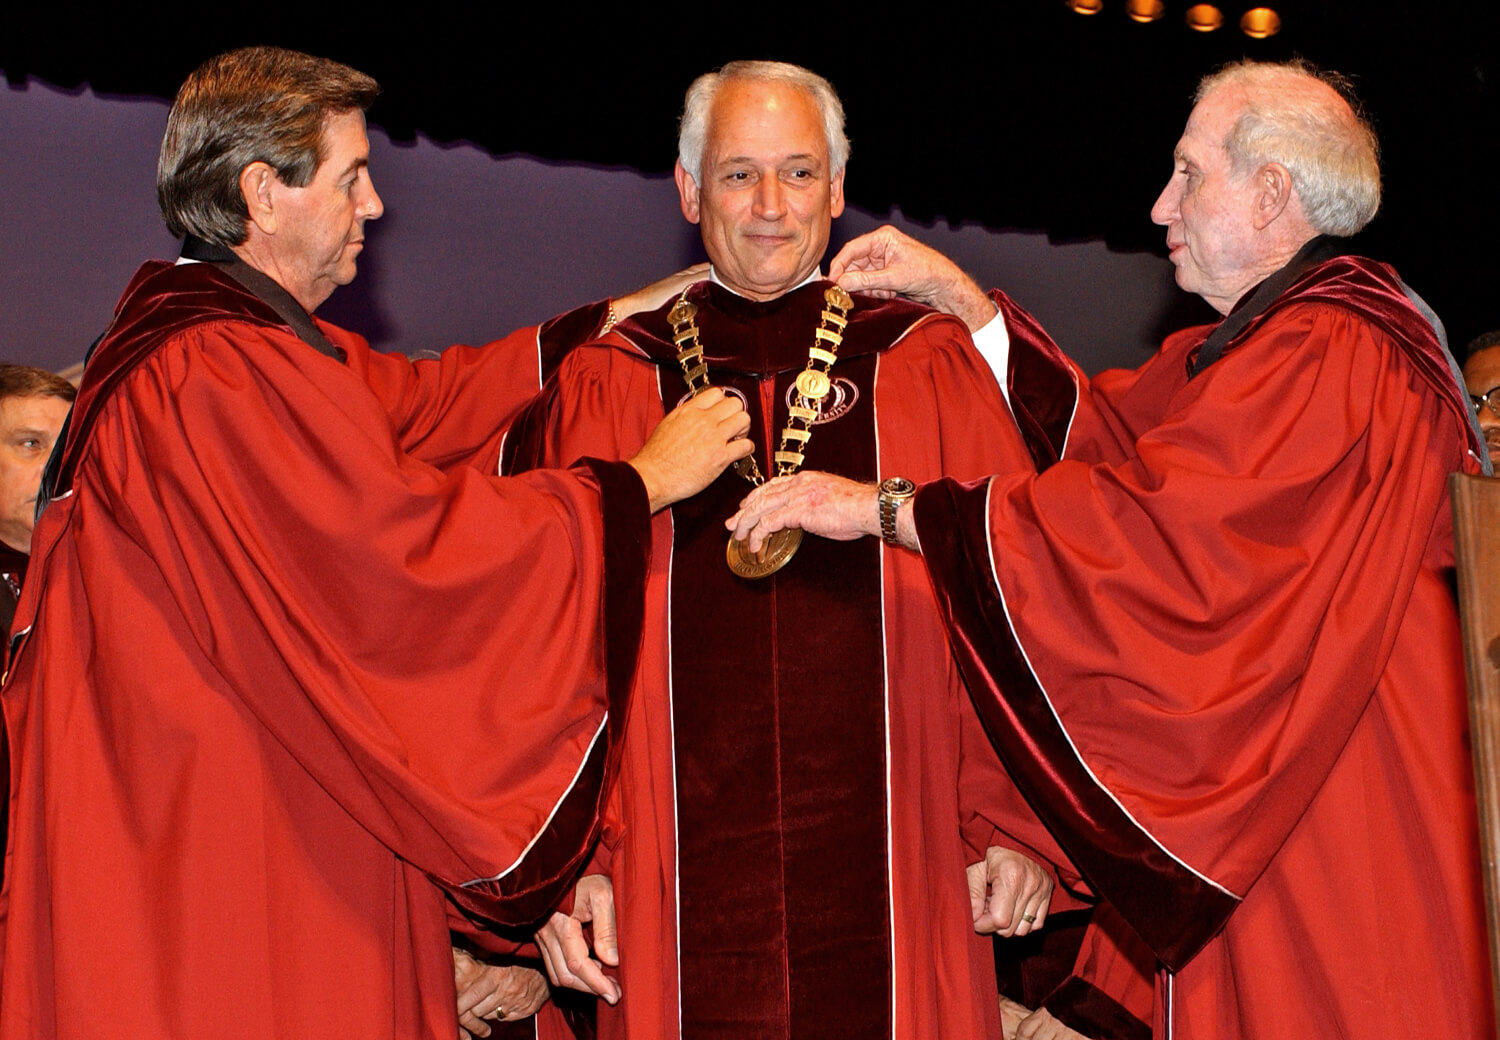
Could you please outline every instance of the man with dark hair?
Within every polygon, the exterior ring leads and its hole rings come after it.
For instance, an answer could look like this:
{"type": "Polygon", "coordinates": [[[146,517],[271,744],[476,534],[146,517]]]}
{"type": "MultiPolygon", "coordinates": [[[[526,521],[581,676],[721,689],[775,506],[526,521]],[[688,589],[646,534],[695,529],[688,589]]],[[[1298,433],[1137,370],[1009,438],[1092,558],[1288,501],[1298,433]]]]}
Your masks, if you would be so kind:
{"type": "Polygon", "coordinates": [[[1478,424],[1484,436],[1492,467],[1500,473],[1500,330],[1493,330],[1477,337],[1468,344],[1463,369],[1464,380],[1474,408],[1478,424]]]}
{"type": "Polygon", "coordinates": [[[265,47],[218,56],[190,76],[170,116],[159,179],[171,226],[188,231],[182,262],[143,265],[88,363],[77,403],[45,481],[30,576],[17,609],[19,638],[2,704],[12,747],[12,839],[0,916],[0,1037],[454,1037],[458,1031],[448,925],[467,914],[524,927],[556,902],[593,841],[638,642],[651,512],[699,489],[746,449],[743,410],[716,394],[667,416],[630,463],[593,462],[508,480],[494,474],[494,414],[509,414],[536,389],[535,341],[451,350],[429,362],[375,354],[361,338],[310,316],[335,288],[353,279],[366,225],[383,211],[369,176],[364,114],[374,82],[336,63],[265,47]]]}
{"type": "Polygon", "coordinates": [[[35,367],[0,363],[0,584],[0,628],[8,633],[29,560],[37,494],[43,468],[76,394],[76,388],[64,378],[35,367]]]}
{"type": "Polygon", "coordinates": [[[1337,242],[1374,216],[1380,189],[1373,133],[1332,82],[1305,66],[1242,63],[1204,81],[1151,218],[1164,227],[1179,286],[1205,298],[1225,319],[1173,335],[1141,369],[1085,378],[1007,296],[985,294],[946,258],[888,229],[851,243],[832,266],[850,287],[915,292],[1004,340],[1014,413],[1035,451],[985,482],[930,481],[909,506],[884,504],[877,488],[810,472],[756,490],[730,528],[755,550],[768,532],[791,526],[838,539],[880,532],[921,555],[945,610],[951,644],[987,728],[1013,777],[1086,879],[1158,956],[1157,1035],[1176,1038],[1494,1036],[1460,636],[1445,570],[1452,562],[1447,475],[1488,470],[1473,415],[1435,319],[1385,264],[1341,253],[1337,242]]]}
{"type": "Polygon", "coordinates": [[[741,397],[754,417],[756,458],[655,521],[643,658],[625,738],[617,826],[612,826],[568,916],[556,915],[540,938],[555,979],[600,994],[599,1037],[900,1040],[1000,1036],[991,940],[975,927],[1023,935],[1045,923],[1053,881],[1032,860],[1004,846],[993,821],[1020,805],[963,694],[919,560],[872,545],[812,541],[759,559],[727,544],[720,524],[756,475],[807,460],[865,478],[892,471],[979,476],[1004,458],[973,431],[1008,422],[1001,392],[960,322],[921,306],[845,294],[818,276],[833,218],[841,214],[847,147],[840,101],[821,76],[785,63],[735,62],[692,83],[683,110],[676,177],[683,215],[700,228],[712,275],[669,305],[625,321],[605,340],[576,349],[509,433],[507,465],[552,465],[580,454],[614,458],[634,451],[663,412],[712,385],[741,397]],[[595,960],[582,941],[582,923],[593,925],[595,960]]]}
{"type": "Polygon", "coordinates": [[[354,69],[302,53],[262,46],[219,56],[206,63],[182,87],[174,102],[159,155],[157,190],[159,204],[170,232],[179,238],[190,234],[206,242],[225,246],[240,245],[249,234],[249,202],[236,186],[243,170],[258,162],[287,187],[306,188],[327,154],[323,120],[328,113],[366,112],[380,91],[375,79],[354,69]]]}

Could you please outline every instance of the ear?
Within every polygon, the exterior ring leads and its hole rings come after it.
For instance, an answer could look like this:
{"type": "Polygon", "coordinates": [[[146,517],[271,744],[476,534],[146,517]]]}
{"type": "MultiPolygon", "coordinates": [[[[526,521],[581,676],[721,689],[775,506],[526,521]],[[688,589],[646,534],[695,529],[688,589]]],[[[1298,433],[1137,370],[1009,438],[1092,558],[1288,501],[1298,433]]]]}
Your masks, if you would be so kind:
{"type": "Polygon", "coordinates": [[[835,219],[841,216],[845,206],[844,191],[844,180],[847,166],[838,172],[830,181],[830,216],[835,219]]]}
{"type": "Polygon", "coordinates": [[[695,224],[699,223],[699,188],[697,184],[679,160],[675,165],[674,175],[679,190],[681,210],[685,218],[691,223],[695,224]]]}
{"type": "Polygon", "coordinates": [[[1281,164],[1272,162],[1264,165],[1254,174],[1256,191],[1252,221],[1256,230],[1262,230],[1275,221],[1287,208],[1293,192],[1293,184],[1289,171],[1281,164]]]}
{"type": "Polygon", "coordinates": [[[265,234],[275,234],[277,217],[274,195],[274,188],[278,180],[275,170],[264,161],[256,161],[244,166],[239,177],[239,187],[246,205],[250,222],[265,234]]]}

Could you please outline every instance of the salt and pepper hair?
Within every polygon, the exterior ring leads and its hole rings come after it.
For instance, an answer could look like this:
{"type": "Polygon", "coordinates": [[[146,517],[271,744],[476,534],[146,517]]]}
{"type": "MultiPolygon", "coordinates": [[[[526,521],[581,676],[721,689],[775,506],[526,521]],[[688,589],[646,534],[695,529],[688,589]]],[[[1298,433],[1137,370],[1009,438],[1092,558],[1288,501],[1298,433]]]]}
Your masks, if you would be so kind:
{"type": "Polygon", "coordinates": [[[1234,171],[1241,177],[1272,161],[1288,169],[1306,218],[1316,232],[1345,238],[1358,232],[1374,217],[1380,205],[1381,188],[1377,139],[1346,79],[1296,59],[1285,63],[1240,62],[1221,69],[1201,81],[1195,99],[1200,102],[1218,88],[1237,87],[1245,91],[1245,107],[1224,142],[1234,171]],[[1309,89],[1313,80],[1329,90],[1309,89]]]}
{"type": "Polygon", "coordinates": [[[170,233],[179,237],[189,233],[220,246],[240,245],[246,239],[249,212],[238,184],[241,171],[255,161],[269,164],[283,183],[295,187],[307,186],[324,157],[323,125],[328,117],[368,109],[380,90],[374,79],[341,63],[275,47],[249,47],[218,55],[197,68],[180,87],[170,112],[158,162],[157,197],[170,233]]]}
{"type": "Polygon", "coordinates": [[[845,132],[845,118],[843,106],[832,86],[826,79],[802,67],[788,63],[767,61],[736,61],[725,65],[720,70],[699,76],[688,89],[679,126],[679,161],[697,184],[701,185],[701,167],[707,142],[709,114],[719,90],[725,83],[738,81],[781,83],[807,93],[816,103],[820,112],[828,146],[831,178],[843,169],[850,155],[850,144],[845,132]]]}

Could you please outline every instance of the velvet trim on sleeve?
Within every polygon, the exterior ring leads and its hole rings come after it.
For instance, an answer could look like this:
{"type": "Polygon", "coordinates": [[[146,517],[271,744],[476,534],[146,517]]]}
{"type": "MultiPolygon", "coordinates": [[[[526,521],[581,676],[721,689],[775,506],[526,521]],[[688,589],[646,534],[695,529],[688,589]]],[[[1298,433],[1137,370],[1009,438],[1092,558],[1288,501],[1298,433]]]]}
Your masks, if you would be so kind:
{"type": "Polygon", "coordinates": [[[597,842],[605,810],[619,768],[622,732],[641,643],[646,578],[651,554],[649,503],[643,482],[633,467],[623,462],[588,459],[581,461],[597,478],[604,521],[604,580],[600,616],[608,706],[603,731],[593,744],[573,783],[522,859],[497,877],[470,881],[453,892],[459,903],[503,924],[523,925],[541,919],[565,898],[597,842]]]}
{"type": "Polygon", "coordinates": [[[1016,638],[990,563],[988,531],[988,482],[965,484],[943,478],[919,489],[913,512],[924,554],[949,629],[950,641],[987,732],[999,748],[1015,780],[1092,887],[1117,905],[1169,968],[1180,969],[1221,927],[1238,904],[1238,898],[1194,872],[1161,847],[1094,778],[1070,742],[1016,638]]]}

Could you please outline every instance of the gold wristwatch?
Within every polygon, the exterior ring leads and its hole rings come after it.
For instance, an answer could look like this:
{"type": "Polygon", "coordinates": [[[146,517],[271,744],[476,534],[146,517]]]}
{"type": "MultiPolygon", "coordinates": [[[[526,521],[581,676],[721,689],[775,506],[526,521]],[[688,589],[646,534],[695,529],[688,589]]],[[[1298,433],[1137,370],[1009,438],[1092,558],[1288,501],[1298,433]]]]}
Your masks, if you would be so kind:
{"type": "Polygon", "coordinates": [[[896,530],[896,515],[899,508],[913,499],[916,492],[916,485],[904,477],[889,477],[879,484],[879,510],[882,539],[889,545],[899,546],[896,530]]]}

